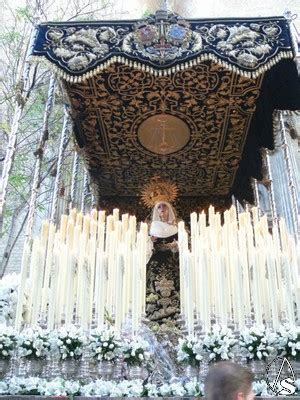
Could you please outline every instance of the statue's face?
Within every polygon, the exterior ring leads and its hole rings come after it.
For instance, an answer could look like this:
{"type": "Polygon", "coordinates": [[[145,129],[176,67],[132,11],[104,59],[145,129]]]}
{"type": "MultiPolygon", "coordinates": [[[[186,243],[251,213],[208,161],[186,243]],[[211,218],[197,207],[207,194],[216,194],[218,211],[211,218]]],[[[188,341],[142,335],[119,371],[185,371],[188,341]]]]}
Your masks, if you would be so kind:
{"type": "Polygon", "coordinates": [[[167,205],[163,203],[159,203],[157,207],[159,218],[160,216],[161,221],[165,222],[168,221],[169,214],[169,210],[167,205]]]}

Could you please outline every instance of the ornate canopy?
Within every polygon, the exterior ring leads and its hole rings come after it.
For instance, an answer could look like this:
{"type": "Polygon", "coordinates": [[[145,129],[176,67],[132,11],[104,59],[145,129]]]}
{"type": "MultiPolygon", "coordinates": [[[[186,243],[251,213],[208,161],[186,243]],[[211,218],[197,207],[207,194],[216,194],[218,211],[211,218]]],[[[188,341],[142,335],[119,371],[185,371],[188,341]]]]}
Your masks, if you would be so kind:
{"type": "Polygon", "coordinates": [[[299,81],[287,21],[281,17],[248,19],[186,20],[176,15],[158,11],[155,15],[142,20],[53,23],[45,23],[38,27],[32,55],[48,60],[61,77],[70,102],[76,139],[89,171],[98,200],[108,198],[130,199],[140,194],[141,189],[155,176],[170,180],[178,186],[180,197],[202,199],[209,197],[224,200],[235,194],[238,198],[253,201],[250,177],[262,178],[260,148],[265,147],[273,149],[272,114],[275,109],[300,109],[299,81]]]}

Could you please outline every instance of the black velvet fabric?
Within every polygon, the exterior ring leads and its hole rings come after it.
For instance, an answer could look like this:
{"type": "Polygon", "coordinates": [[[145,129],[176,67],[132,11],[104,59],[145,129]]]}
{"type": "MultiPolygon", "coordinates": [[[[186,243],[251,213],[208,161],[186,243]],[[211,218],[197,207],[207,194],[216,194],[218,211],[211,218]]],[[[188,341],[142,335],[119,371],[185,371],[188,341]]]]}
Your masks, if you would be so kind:
{"type": "Polygon", "coordinates": [[[296,65],[293,60],[282,60],[265,74],[260,94],[256,106],[256,110],[253,116],[240,163],[232,190],[232,193],[240,200],[246,200],[253,203],[253,191],[251,187],[251,177],[262,180],[262,165],[261,148],[264,147],[271,150],[274,149],[273,118],[273,112],[276,110],[300,110],[300,81],[296,65]]]}

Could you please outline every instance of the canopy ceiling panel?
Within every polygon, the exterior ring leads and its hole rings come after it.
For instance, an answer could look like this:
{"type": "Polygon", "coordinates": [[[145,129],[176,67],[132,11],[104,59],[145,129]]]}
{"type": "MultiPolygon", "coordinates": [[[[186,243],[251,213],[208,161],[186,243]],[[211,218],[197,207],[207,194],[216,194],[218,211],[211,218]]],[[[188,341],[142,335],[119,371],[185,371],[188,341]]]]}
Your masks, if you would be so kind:
{"type": "Polygon", "coordinates": [[[139,195],[143,186],[155,176],[169,179],[178,185],[180,196],[213,196],[223,198],[235,193],[239,199],[252,200],[250,176],[261,178],[261,166],[260,147],[273,147],[272,124],[273,109],[300,109],[300,94],[297,70],[293,60],[292,46],[287,23],[284,18],[274,18],[219,20],[185,20],[178,16],[160,11],[142,21],[119,21],[52,23],[39,25],[32,54],[48,60],[62,78],[71,106],[75,135],[99,197],[127,197],[139,195]]]}

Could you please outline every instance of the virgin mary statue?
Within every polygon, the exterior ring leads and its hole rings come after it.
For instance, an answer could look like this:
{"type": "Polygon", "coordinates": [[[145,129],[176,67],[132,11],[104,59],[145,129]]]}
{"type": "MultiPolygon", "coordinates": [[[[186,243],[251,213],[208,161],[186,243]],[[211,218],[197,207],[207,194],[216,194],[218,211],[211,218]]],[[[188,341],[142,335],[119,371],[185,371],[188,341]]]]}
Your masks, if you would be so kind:
{"type": "Polygon", "coordinates": [[[165,201],[160,201],[155,204],[153,209],[151,226],[150,227],[150,235],[153,245],[152,254],[147,264],[146,315],[152,324],[157,324],[161,325],[171,321],[175,321],[180,313],[179,290],[179,256],[177,243],[178,235],[176,216],[171,204],[165,201]]]}

